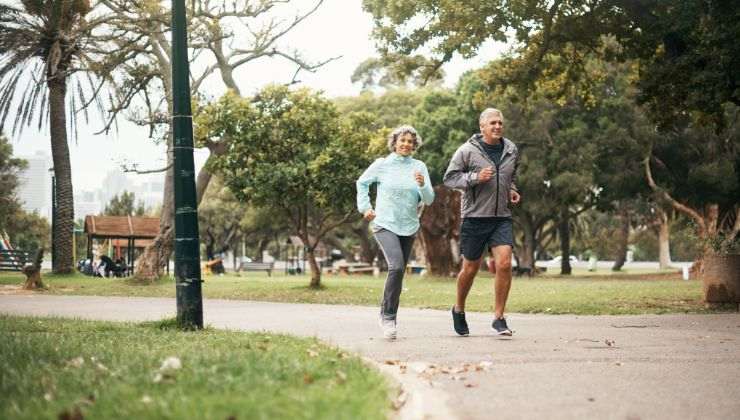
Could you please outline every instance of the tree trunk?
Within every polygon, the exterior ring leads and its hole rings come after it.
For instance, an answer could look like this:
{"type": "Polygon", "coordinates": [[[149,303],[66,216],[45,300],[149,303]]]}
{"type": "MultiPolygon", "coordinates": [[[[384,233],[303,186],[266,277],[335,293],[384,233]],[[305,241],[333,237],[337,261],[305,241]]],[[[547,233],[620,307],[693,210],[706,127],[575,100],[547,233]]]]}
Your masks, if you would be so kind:
{"type": "Polygon", "coordinates": [[[164,188],[162,209],[160,217],[160,231],[151,244],[147,246],[139,258],[136,263],[135,278],[151,281],[161,276],[162,272],[161,269],[169,263],[169,258],[173,249],[174,227],[174,170],[172,152],[172,137],[170,132],[167,143],[168,145],[167,162],[168,168],[165,174],[165,184],[164,188]]]}
{"type": "Polygon", "coordinates": [[[670,226],[668,214],[663,209],[657,208],[658,222],[658,233],[659,255],[659,265],[660,269],[665,269],[670,268],[671,263],[670,248],[670,226]]]}
{"type": "Polygon", "coordinates": [[[529,216],[524,216],[519,218],[523,233],[523,239],[518,261],[520,268],[530,268],[532,274],[535,274],[534,266],[535,262],[535,253],[536,247],[535,228],[531,219],[529,216]]]}
{"type": "Polygon", "coordinates": [[[612,271],[619,271],[624,265],[626,261],[626,256],[628,248],[630,225],[630,221],[629,212],[627,208],[624,204],[620,204],[620,207],[618,211],[618,217],[620,224],[616,237],[617,242],[617,252],[615,256],[615,262],[612,268],[612,271]]]}
{"type": "MultiPolygon", "coordinates": [[[[308,247],[307,255],[311,273],[310,288],[319,288],[321,279],[321,270],[316,260],[314,248],[312,247],[308,247]]],[[[308,238],[304,238],[304,243],[308,243],[308,238]]]]}
{"type": "Polygon", "coordinates": [[[559,223],[559,233],[561,253],[561,275],[570,275],[572,271],[569,258],[570,256],[570,232],[569,227],[570,215],[568,207],[564,206],[561,210],[561,215],[559,223]]]}
{"type": "Polygon", "coordinates": [[[50,130],[51,146],[55,178],[55,198],[56,202],[54,218],[54,242],[53,273],[70,273],[74,270],[73,251],[74,208],[72,178],[66,127],[66,106],[65,102],[66,90],[66,80],[53,77],[48,80],[49,98],[50,130]]]}
{"type": "Polygon", "coordinates": [[[460,193],[441,185],[434,187],[435,193],[435,199],[432,205],[425,207],[420,221],[421,225],[418,236],[424,249],[428,272],[433,275],[446,277],[453,276],[458,272],[460,260],[459,255],[459,227],[461,222],[460,213],[460,193]]]}
{"type": "MultiPolygon", "coordinates": [[[[379,249],[377,244],[371,236],[369,228],[369,222],[363,219],[362,220],[359,226],[351,225],[350,230],[358,237],[360,245],[360,257],[361,261],[370,264],[372,264],[374,260],[379,254],[379,249]]],[[[350,255],[346,259],[350,261],[354,260],[354,255],[350,255]]]]}
{"type": "Polygon", "coordinates": [[[257,251],[258,253],[256,257],[256,261],[262,262],[263,260],[263,254],[268,245],[269,245],[270,239],[268,236],[265,236],[260,239],[258,243],[258,249],[257,251]]]}
{"type": "Polygon", "coordinates": [[[44,249],[42,246],[41,248],[37,250],[34,260],[31,265],[27,265],[23,267],[22,271],[26,276],[26,280],[24,283],[23,289],[28,290],[32,290],[39,289],[44,287],[41,276],[41,266],[43,257],[44,249]]]}

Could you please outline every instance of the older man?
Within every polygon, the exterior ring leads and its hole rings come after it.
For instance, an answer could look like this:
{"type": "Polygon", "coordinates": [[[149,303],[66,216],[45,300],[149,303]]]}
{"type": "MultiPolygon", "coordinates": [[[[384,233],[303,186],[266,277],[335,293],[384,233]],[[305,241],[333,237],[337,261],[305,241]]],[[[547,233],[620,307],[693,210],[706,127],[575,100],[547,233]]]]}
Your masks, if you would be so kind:
{"type": "Polygon", "coordinates": [[[457,298],[452,310],[454,329],[460,335],[469,335],[469,330],[465,317],[465,302],[481,264],[484,251],[491,252],[495,262],[495,294],[494,317],[491,328],[495,335],[511,336],[512,332],[503,315],[511,284],[512,275],[511,264],[513,241],[513,227],[510,205],[520,202],[520,195],[515,183],[516,170],[518,165],[518,149],[512,141],[503,137],[504,127],[504,117],[500,110],[489,108],[482,112],[479,119],[480,133],[474,135],[455,151],[444,177],[444,184],[451,188],[461,190],[463,194],[461,209],[462,222],[461,229],[461,251],[463,255],[462,267],[457,277],[457,298]]]}

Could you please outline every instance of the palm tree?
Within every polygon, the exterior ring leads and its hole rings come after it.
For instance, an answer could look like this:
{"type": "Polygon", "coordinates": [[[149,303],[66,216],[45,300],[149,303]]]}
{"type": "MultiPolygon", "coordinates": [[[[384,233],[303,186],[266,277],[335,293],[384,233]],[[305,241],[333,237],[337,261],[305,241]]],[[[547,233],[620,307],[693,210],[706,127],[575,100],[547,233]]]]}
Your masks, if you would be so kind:
{"type": "Polygon", "coordinates": [[[82,110],[87,118],[87,107],[92,103],[100,105],[97,99],[100,86],[96,86],[89,71],[94,62],[85,51],[93,44],[93,28],[103,20],[90,21],[85,18],[92,10],[90,0],[21,0],[14,6],[0,5],[0,131],[4,126],[9,116],[13,114],[13,134],[20,134],[24,126],[30,126],[35,118],[39,129],[48,121],[56,185],[56,205],[54,235],[54,272],[63,273],[73,271],[72,240],[74,224],[73,192],[67,133],[67,116],[68,102],[72,115],[70,129],[75,130],[75,115],[82,110]],[[68,85],[72,86],[71,95],[67,95],[68,85]],[[83,80],[90,84],[83,87],[83,80]]]}

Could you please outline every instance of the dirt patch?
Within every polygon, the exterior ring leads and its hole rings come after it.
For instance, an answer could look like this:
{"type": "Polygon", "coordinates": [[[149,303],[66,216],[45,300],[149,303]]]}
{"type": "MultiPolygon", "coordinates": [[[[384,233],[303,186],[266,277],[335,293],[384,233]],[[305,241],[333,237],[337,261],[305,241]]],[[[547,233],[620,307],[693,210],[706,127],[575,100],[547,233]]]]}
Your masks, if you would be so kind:
{"type": "Polygon", "coordinates": [[[0,285],[0,295],[29,295],[35,292],[32,290],[26,290],[22,288],[22,285],[18,284],[16,285],[0,285]]]}

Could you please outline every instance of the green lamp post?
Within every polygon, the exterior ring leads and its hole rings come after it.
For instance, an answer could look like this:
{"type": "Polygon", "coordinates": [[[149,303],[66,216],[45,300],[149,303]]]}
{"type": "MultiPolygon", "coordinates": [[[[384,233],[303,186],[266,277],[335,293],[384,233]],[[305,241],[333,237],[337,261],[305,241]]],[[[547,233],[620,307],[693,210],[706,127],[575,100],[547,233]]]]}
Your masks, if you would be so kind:
{"type": "Polygon", "coordinates": [[[193,134],[189,79],[189,68],[187,50],[187,34],[185,0],[172,0],[172,65],[173,105],[172,126],[173,134],[175,237],[175,269],[177,312],[178,325],[185,329],[199,329],[203,327],[203,319],[198,225],[194,162],[193,161],[193,134]]]}

